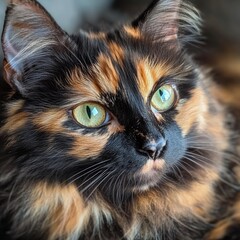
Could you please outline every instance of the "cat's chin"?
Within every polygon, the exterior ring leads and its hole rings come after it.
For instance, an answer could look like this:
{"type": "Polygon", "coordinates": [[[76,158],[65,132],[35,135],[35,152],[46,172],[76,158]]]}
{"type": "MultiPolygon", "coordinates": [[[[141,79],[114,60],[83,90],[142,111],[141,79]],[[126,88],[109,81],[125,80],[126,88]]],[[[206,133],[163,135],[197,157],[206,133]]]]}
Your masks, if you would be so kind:
{"type": "Polygon", "coordinates": [[[154,160],[148,160],[146,164],[134,175],[135,183],[136,184],[133,189],[134,192],[145,191],[146,191],[150,188],[155,186],[159,183],[162,178],[164,174],[165,165],[165,161],[161,159],[153,161],[154,160]]]}

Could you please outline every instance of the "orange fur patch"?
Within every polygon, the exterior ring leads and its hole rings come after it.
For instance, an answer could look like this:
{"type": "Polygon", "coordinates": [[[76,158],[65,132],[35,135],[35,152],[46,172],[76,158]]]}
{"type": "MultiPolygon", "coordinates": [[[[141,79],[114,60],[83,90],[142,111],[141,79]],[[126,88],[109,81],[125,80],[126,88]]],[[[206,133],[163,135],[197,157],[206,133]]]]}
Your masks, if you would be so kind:
{"type": "Polygon", "coordinates": [[[8,118],[7,119],[5,125],[4,123],[2,127],[0,127],[0,133],[6,133],[10,134],[7,139],[5,143],[6,148],[11,148],[16,142],[16,137],[15,139],[14,135],[11,135],[13,132],[18,130],[25,126],[27,123],[28,117],[27,113],[23,112],[22,113],[23,104],[24,106],[24,102],[23,100],[19,100],[14,102],[13,102],[6,105],[7,106],[6,113],[8,118]]]}
{"type": "Polygon", "coordinates": [[[155,226],[157,230],[157,227],[166,224],[174,219],[177,221],[183,216],[194,216],[198,218],[206,220],[206,221],[210,219],[210,210],[214,203],[214,194],[213,187],[212,183],[218,179],[218,172],[211,171],[203,173],[202,182],[193,182],[188,188],[184,189],[179,189],[170,183],[169,184],[169,190],[164,193],[159,192],[159,190],[151,190],[144,193],[140,193],[133,206],[133,210],[134,214],[133,218],[132,223],[124,226],[125,231],[132,237],[139,232],[143,235],[147,235],[149,229],[145,229],[146,225],[141,221],[148,218],[150,226],[155,226]]]}
{"type": "Polygon", "coordinates": [[[209,234],[208,233],[204,239],[209,240],[214,240],[223,239],[225,235],[226,234],[229,227],[233,224],[232,219],[224,219],[224,220],[219,222],[214,228],[213,231],[212,230],[209,234]]]}
{"type": "MultiPolygon", "coordinates": [[[[14,89],[14,84],[13,86],[12,81],[14,74],[16,74],[16,72],[15,72],[5,58],[3,61],[3,79],[14,89]]],[[[13,92],[15,91],[13,90],[11,94],[15,93],[13,92]]]]}
{"type": "MultiPolygon", "coordinates": [[[[240,224],[240,195],[238,195],[238,199],[237,199],[235,204],[233,205],[231,211],[228,213],[233,213],[228,217],[222,220],[215,225],[213,230],[209,233],[207,235],[204,239],[209,240],[221,239],[227,236],[225,235],[228,234],[228,230],[232,227],[230,226],[235,226],[240,224]]],[[[231,207],[230,204],[229,206],[231,207]]]]}
{"type": "Polygon", "coordinates": [[[0,132],[3,133],[3,132],[12,133],[23,127],[27,124],[28,117],[27,113],[24,112],[20,112],[15,114],[10,117],[8,117],[5,124],[0,128],[0,132]]]}
{"type": "Polygon", "coordinates": [[[237,84],[236,83],[222,87],[215,85],[214,86],[211,90],[215,97],[220,102],[225,105],[229,105],[239,110],[240,108],[240,84],[237,84]]]}
{"type": "Polygon", "coordinates": [[[102,54],[100,54],[97,60],[97,64],[94,66],[93,71],[94,76],[97,83],[101,90],[101,93],[116,93],[119,85],[119,77],[117,72],[116,71],[110,58],[102,54]]]}
{"type": "Polygon", "coordinates": [[[133,38],[140,39],[141,37],[141,33],[139,29],[128,26],[125,26],[124,29],[127,34],[131,37],[133,38]]]}
{"type": "MultiPolygon", "coordinates": [[[[237,178],[239,184],[240,182],[240,166],[238,165],[233,168],[234,174],[237,178]]],[[[233,155],[233,157],[234,157],[234,156],[233,155]]]]}
{"type": "Polygon", "coordinates": [[[36,223],[36,227],[44,229],[49,233],[48,239],[55,240],[60,237],[66,239],[78,239],[81,234],[88,226],[91,217],[93,223],[92,231],[99,231],[104,219],[111,224],[112,220],[111,213],[107,204],[102,200],[101,196],[96,196],[95,200],[85,202],[75,185],[67,185],[49,184],[44,182],[40,182],[33,187],[31,191],[30,198],[31,205],[29,218],[27,219],[32,227],[34,223],[36,223]]]}
{"type": "Polygon", "coordinates": [[[101,92],[101,88],[98,83],[98,80],[96,79],[90,79],[83,75],[80,69],[76,68],[71,73],[68,78],[68,80],[73,90],[76,94],[76,99],[73,99],[73,104],[79,104],[80,102],[89,101],[98,101],[100,98],[101,92]]]}
{"type": "Polygon", "coordinates": [[[24,104],[24,100],[20,100],[7,104],[7,116],[10,116],[8,117],[12,116],[22,110],[24,104]]]}
{"type": "Polygon", "coordinates": [[[42,223],[44,228],[49,228],[49,239],[56,239],[61,236],[70,236],[79,235],[81,231],[88,222],[89,220],[89,210],[85,206],[84,200],[80,195],[77,189],[74,185],[68,185],[64,186],[56,185],[52,185],[45,183],[38,183],[33,189],[31,196],[31,200],[32,204],[31,209],[31,213],[34,223],[35,219],[33,218],[44,217],[46,221],[42,223]]]}
{"type": "Polygon", "coordinates": [[[182,130],[183,136],[186,136],[195,123],[200,130],[205,129],[206,120],[206,116],[208,109],[208,103],[205,95],[201,88],[197,88],[192,91],[192,96],[187,102],[182,104],[180,103],[178,106],[179,113],[176,117],[175,121],[179,124],[178,125],[182,130]]]}
{"type": "Polygon", "coordinates": [[[113,134],[121,132],[124,132],[125,128],[124,126],[120,125],[118,121],[117,120],[113,120],[112,120],[110,125],[109,123],[108,129],[109,133],[113,134]]]}
{"type": "Polygon", "coordinates": [[[147,102],[149,96],[152,90],[155,85],[160,79],[168,74],[169,70],[168,66],[152,64],[146,60],[139,60],[136,62],[137,72],[138,84],[140,92],[143,97],[145,102],[147,102]]]}
{"type": "Polygon", "coordinates": [[[74,134],[71,135],[76,137],[75,138],[72,148],[72,150],[68,153],[71,155],[78,158],[83,158],[83,159],[91,157],[95,157],[99,155],[101,155],[100,154],[106,145],[110,136],[109,134],[103,135],[95,135],[97,136],[91,135],[87,135],[81,136],[80,134],[76,135],[78,134],[72,135],[74,134]]]}
{"type": "Polygon", "coordinates": [[[120,65],[123,61],[124,57],[124,51],[120,46],[113,42],[111,42],[110,44],[109,42],[109,47],[111,55],[114,60],[115,61],[119,63],[120,65]]]}
{"type": "Polygon", "coordinates": [[[238,194],[238,199],[235,204],[233,208],[234,215],[234,219],[238,220],[239,224],[240,222],[240,194],[238,194]]]}
{"type": "Polygon", "coordinates": [[[67,120],[67,117],[66,110],[50,110],[43,112],[36,115],[32,121],[34,125],[38,127],[40,130],[49,132],[50,133],[58,133],[63,132],[64,129],[62,125],[63,125],[63,122],[67,120]]]}
{"type": "Polygon", "coordinates": [[[90,76],[84,76],[81,72],[81,70],[76,68],[74,71],[72,71],[68,79],[68,80],[71,85],[73,90],[76,94],[77,98],[73,100],[75,104],[86,101],[101,101],[101,95],[104,93],[116,93],[117,89],[118,89],[119,79],[118,75],[116,71],[110,58],[102,54],[101,53],[97,60],[97,63],[92,67],[90,76]]]}
{"type": "Polygon", "coordinates": [[[105,33],[103,32],[88,32],[86,33],[89,38],[92,39],[104,39],[105,37],[105,33]]]}

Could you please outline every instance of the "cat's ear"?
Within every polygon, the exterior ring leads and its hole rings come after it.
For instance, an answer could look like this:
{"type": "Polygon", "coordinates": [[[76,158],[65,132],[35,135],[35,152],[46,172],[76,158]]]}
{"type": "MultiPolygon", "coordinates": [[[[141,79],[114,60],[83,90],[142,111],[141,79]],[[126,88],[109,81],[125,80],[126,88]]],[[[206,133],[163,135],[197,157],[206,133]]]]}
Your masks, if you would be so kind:
{"type": "Polygon", "coordinates": [[[20,87],[19,78],[25,66],[37,61],[38,58],[43,57],[50,53],[52,47],[56,45],[63,40],[66,35],[47,12],[40,4],[33,0],[10,0],[6,13],[4,28],[2,36],[2,43],[4,55],[4,79],[13,87],[20,87]]]}
{"type": "Polygon", "coordinates": [[[186,42],[195,41],[200,32],[199,26],[201,21],[198,12],[191,4],[187,4],[184,0],[154,0],[147,10],[140,15],[131,25],[135,28],[139,28],[142,34],[156,42],[163,42],[176,41],[184,44],[186,42]]]}

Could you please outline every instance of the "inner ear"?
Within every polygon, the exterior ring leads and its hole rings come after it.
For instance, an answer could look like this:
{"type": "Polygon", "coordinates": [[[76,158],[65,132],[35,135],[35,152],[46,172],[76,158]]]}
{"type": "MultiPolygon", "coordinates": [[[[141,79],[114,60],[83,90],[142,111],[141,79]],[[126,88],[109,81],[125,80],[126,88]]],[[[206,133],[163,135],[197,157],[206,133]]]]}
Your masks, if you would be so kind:
{"type": "Polygon", "coordinates": [[[139,28],[142,34],[147,37],[151,39],[155,42],[162,42],[177,41],[183,43],[183,42],[192,40],[199,35],[199,24],[200,20],[199,15],[197,11],[191,4],[187,4],[184,0],[155,0],[148,8],[148,9],[141,14],[131,25],[135,28],[139,28]]]}
{"type": "Polygon", "coordinates": [[[9,85],[17,85],[12,81],[18,81],[17,77],[12,77],[15,73],[19,75],[23,70],[25,64],[29,65],[32,61],[36,60],[41,56],[49,53],[52,46],[59,44],[67,36],[42,6],[34,0],[11,0],[6,12],[6,16],[2,38],[2,43],[5,60],[4,68],[5,70],[5,80],[11,84],[9,85]]]}

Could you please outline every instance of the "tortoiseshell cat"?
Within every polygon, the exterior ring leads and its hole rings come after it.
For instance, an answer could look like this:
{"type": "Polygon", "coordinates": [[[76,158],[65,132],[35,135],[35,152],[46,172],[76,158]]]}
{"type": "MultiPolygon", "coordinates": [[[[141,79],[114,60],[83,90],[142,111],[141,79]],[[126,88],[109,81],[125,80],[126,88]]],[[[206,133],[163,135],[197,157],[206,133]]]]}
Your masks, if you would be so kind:
{"type": "Polygon", "coordinates": [[[10,87],[1,95],[0,130],[0,222],[1,240],[76,240],[80,239],[93,240],[141,240],[240,239],[240,198],[239,191],[240,170],[237,152],[237,122],[218,97],[217,89],[205,73],[193,60],[187,46],[195,41],[199,32],[199,15],[193,7],[179,0],[155,0],[146,11],[132,23],[107,33],[91,33],[81,32],[73,37],[66,34],[37,2],[30,0],[11,0],[7,12],[2,41],[5,56],[4,67],[4,78],[10,87]]]}

